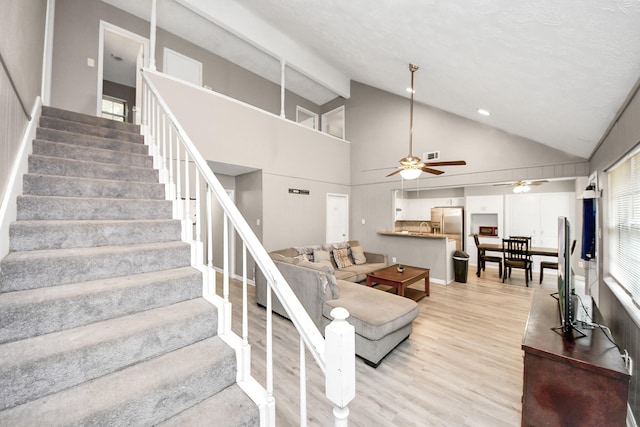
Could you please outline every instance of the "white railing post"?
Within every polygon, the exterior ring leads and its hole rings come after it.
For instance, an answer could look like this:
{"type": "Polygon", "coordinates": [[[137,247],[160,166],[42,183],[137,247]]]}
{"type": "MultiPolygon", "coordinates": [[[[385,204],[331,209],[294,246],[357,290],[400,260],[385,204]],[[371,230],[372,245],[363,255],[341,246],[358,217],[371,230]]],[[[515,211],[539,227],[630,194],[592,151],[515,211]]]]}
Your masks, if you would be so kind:
{"type": "Polygon", "coordinates": [[[211,195],[212,191],[208,185],[206,193],[207,195],[206,201],[207,209],[207,286],[207,295],[212,298],[216,293],[216,272],[213,266],[213,245],[212,212],[212,199],[211,195]]]}
{"type": "MultiPolygon", "coordinates": [[[[175,200],[175,186],[173,172],[173,161],[174,163],[173,154],[173,127],[170,122],[168,132],[168,154],[169,172],[168,181],[165,185],[165,194],[167,200],[175,200]]],[[[177,139],[176,142],[177,145],[177,139]]]]}
{"type": "Polygon", "coordinates": [[[223,302],[224,306],[223,311],[223,333],[231,331],[232,313],[232,308],[229,299],[229,292],[230,280],[229,269],[230,271],[229,262],[229,218],[225,213],[223,216],[223,302]]]}
{"type": "Polygon", "coordinates": [[[194,266],[199,266],[203,264],[203,246],[201,236],[201,205],[200,182],[200,176],[198,168],[194,167],[195,185],[195,212],[192,213],[195,217],[195,240],[192,244],[192,261],[194,266]]]}
{"type": "Polygon", "coordinates": [[[182,198],[181,175],[181,144],[177,142],[176,149],[176,198],[173,204],[173,215],[175,219],[183,220],[184,205],[182,198]]]}
{"type": "Polygon", "coordinates": [[[332,310],[330,314],[335,319],[325,328],[326,376],[326,396],[334,405],[335,427],[348,426],[349,403],[355,396],[355,336],[354,327],[345,320],[350,316],[346,309],[338,307],[332,310]]]}
{"type": "Polygon", "coordinates": [[[247,274],[247,253],[246,246],[243,241],[243,246],[242,259],[243,263],[242,298],[242,340],[241,357],[239,375],[241,380],[247,379],[251,373],[251,347],[248,340],[248,315],[247,274]]]}

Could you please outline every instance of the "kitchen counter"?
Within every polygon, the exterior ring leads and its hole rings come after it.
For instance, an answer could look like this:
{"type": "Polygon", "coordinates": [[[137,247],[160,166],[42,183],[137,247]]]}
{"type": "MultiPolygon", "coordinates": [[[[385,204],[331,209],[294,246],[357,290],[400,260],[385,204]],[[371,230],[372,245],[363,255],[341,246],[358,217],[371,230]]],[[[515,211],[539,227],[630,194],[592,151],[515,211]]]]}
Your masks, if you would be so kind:
{"type": "Polygon", "coordinates": [[[394,239],[389,239],[385,245],[388,251],[388,255],[391,262],[430,269],[430,282],[447,285],[453,281],[453,267],[452,256],[456,250],[457,240],[451,239],[450,235],[440,234],[411,232],[405,233],[397,231],[378,231],[377,235],[394,237],[394,239]],[[401,239],[395,239],[395,237],[401,237],[401,239]]]}
{"type": "Polygon", "coordinates": [[[392,236],[407,237],[412,237],[432,239],[444,239],[448,237],[448,236],[444,234],[428,233],[424,232],[420,233],[416,232],[409,232],[383,231],[378,231],[377,234],[382,235],[392,236]]]}

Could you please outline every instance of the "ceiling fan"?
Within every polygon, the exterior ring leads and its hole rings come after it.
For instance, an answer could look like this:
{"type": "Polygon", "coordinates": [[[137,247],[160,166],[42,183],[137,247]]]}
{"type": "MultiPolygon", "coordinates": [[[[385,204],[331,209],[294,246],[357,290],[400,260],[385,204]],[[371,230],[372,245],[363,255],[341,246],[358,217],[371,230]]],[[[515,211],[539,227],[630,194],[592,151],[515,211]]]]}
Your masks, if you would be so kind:
{"type": "Polygon", "coordinates": [[[524,193],[529,192],[532,186],[536,186],[541,185],[549,181],[547,180],[539,180],[533,181],[519,180],[521,181],[516,181],[508,183],[494,184],[494,186],[509,186],[513,187],[513,193],[524,193]]]}
{"type": "Polygon", "coordinates": [[[404,179],[414,179],[419,177],[422,172],[430,173],[436,175],[440,175],[445,172],[431,167],[432,166],[447,166],[466,165],[465,160],[457,161],[423,162],[420,158],[413,155],[412,150],[413,122],[414,92],[414,73],[420,68],[413,64],[409,64],[409,69],[411,73],[411,86],[410,91],[411,95],[410,108],[409,152],[409,155],[399,160],[401,166],[391,173],[386,176],[388,177],[400,173],[404,179]]]}

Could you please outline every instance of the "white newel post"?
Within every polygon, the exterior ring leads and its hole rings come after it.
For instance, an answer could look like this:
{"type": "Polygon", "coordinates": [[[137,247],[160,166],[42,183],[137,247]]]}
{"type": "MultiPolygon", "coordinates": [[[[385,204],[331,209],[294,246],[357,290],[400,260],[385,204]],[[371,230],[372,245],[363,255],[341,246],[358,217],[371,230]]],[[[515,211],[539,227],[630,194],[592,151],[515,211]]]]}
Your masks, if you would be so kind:
{"type": "Polygon", "coordinates": [[[334,405],[335,427],[347,426],[349,413],[348,404],[355,396],[355,331],[353,326],[346,321],[349,315],[348,311],[340,306],[331,310],[331,315],[334,319],[325,329],[326,373],[326,396],[334,405]]]}

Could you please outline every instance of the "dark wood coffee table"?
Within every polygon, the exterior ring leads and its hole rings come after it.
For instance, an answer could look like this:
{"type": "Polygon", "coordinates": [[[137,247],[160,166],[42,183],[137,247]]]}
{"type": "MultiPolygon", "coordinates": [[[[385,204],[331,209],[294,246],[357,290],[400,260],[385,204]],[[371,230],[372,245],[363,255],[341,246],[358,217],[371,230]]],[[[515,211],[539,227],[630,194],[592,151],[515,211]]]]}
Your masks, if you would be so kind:
{"type": "Polygon", "coordinates": [[[409,266],[404,266],[404,271],[399,273],[397,269],[398,265],[393,265],[367,274],[366,282],[367,286],[371,287],[375,284],[390,286],[395,289],[397,295],[404,296],[417,301],[425,296],[429,296],[430,278],[429,279],[430,270],[428,269],[409,266]],[[406,287],[417,282],[423,278],[425,282],[424,292],[416,289],[406,287]]]}

